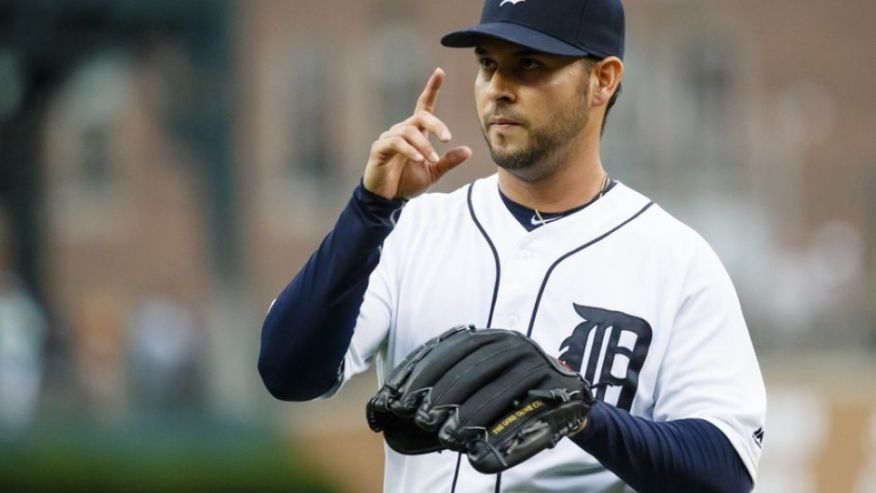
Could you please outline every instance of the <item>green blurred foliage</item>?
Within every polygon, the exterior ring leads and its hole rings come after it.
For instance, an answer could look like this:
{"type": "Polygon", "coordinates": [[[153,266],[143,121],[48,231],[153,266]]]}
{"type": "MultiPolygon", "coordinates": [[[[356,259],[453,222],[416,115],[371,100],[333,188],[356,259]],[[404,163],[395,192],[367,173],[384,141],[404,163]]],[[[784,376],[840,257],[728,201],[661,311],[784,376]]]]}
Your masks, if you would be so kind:
{"type": "Polygon", "coordinates": [[[324,478],[317,477],[302,457],[290,449],[289,445],[267,431],[234,425],[156,422],[109,431],[105,427],[83,426],[44,427],[23,442],[0,442],[0,492],[133,492],[238,492],[331,493],[340,491],[324,478]]]}

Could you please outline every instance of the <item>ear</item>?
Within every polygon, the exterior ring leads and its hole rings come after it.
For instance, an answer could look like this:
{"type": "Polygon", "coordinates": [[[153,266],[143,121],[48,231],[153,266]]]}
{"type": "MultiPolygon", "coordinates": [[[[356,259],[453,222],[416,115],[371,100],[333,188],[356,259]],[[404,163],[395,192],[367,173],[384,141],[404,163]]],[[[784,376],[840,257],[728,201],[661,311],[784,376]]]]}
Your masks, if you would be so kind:
{"type": "Polygon", "coordinates": [[[600,106],[607,105],[612,96],[615,92],[623,77],[624,68],[623,63],[619,58],[612,56],[601,60],[592,67],[591,74],[591,86],[592,102],[593,106],[600,106]]]}

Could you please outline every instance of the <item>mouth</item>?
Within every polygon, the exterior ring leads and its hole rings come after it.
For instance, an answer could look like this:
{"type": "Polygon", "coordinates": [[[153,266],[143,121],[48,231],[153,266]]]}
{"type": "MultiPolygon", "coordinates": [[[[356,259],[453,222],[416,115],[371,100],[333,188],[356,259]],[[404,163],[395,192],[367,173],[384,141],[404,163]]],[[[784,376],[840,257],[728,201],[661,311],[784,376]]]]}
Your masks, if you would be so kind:
{"type": "Polygon", "coordinates": [[[521,124],[514,120],[508,118],[502,117],[493,117],[488,122],[488,127],[492,128],[503,129],[508,129],[521,126],[521,124]]]}

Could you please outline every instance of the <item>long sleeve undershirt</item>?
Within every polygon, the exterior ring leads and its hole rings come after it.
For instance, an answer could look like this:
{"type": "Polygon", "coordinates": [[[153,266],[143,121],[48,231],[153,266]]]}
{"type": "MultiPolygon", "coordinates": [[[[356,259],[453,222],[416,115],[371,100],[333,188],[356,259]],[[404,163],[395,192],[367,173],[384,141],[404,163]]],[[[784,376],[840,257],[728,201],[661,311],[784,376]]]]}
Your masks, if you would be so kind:
{"type": "MultiPolygon", "coordinates": [[[[367,191],[359,185],[335,226],[306,264],[280,294],[270,308],[263,325],[258,368],[264,383],[273,396],[283,400],[304,401],[324,395],[338,383],[340,370],[367,287],[369,277],[379,261],[380,245],[393,229],[392,215],[403,206],[404,201],[384,199],[367,191]]],[[[655,422],[640,418],[602,402],[596,402],[589,416],[587,428],[571,439],[639,493],[707,492],[712,493],[739,493],[752,491],[752,481],[731,443],[717,427],[702,419],[685,419],[663,422],[655,422]]]]}
{"type": "Polygon", "coordinates": [[[303,401],[322,396],[337,384],[341,364],[352,337],[354,325],[367,288],[369,276],[378,264],[380,245],[393,228],[392,215],[403,206],[404,201],[383,199],[367,191],[360,184],[338,219],[337,223],[305,265],[279,295],[270,308],[263,323],[258,369],[268,390],[279,400],[303,401]]]}

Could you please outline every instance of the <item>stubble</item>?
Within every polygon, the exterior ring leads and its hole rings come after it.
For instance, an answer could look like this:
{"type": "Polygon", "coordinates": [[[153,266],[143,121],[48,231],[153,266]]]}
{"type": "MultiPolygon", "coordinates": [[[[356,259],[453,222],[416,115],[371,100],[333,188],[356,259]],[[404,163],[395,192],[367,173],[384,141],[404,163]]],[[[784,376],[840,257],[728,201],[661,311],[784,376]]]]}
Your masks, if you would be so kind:
{"type": "MultiPolygon", "coordinates": [[[[589,119],[586,88],[582,88],[578,93],[580,96],[549,118],[546,124],[539,126],[533,126],[530,121],[525,121],[521,129],[528,134],[527,145],[520,149],[505,151],[494,148],[486,129],[486,125],[482,125],[482,131],[493,160],[499,166],[524,181],[534,182],[552,174],[566,159],[568,153],[574,142],[581,134],[589,119]]],[[[505,115],[512,114],[498,107],[495,113],[505,115]]]]}

